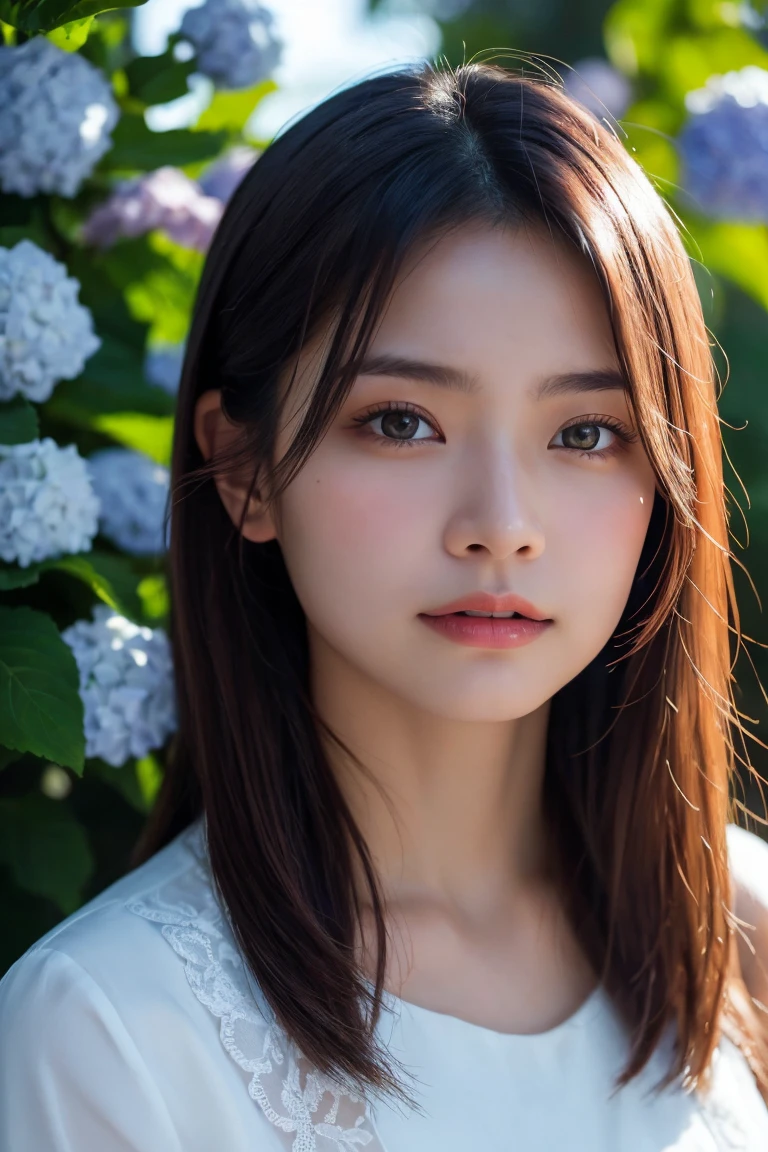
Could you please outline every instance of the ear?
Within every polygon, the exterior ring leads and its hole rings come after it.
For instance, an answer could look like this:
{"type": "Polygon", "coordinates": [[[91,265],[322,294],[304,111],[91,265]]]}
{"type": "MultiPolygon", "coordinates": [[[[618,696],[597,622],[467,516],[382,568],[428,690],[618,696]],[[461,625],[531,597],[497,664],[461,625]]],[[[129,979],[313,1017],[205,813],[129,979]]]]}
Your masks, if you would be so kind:
{"type": "MultiPolygon", "coordinates": [[[[227,418],[221,407],[221,390],[208,390],[199,397],[195,405],[194,426],[195,439],[205,460],[209,461],[213,456],[230,448],[241,437],[242,429],[227,418]]],[[[214,479],[219,496],[234,525],[238,526],[252,477],[252,468],[246,468],[225,474],[216,475],[214,479]]],[[[272,514],[256,489],[249,500],[241,534],[250,541],[260,543],[277,537],[277,528],[272,514]]]]}

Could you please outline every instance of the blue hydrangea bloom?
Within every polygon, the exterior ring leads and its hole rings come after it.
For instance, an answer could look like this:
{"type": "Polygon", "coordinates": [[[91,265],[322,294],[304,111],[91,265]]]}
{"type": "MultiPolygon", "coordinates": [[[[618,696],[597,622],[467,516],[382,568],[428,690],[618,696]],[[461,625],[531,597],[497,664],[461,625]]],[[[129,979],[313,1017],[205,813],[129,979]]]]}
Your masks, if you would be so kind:
{"type": "Polygon", "coordinates": [[[119,110],[108,81],[98,69],[78,53],[62,51],[43,36],[36,36],[20,46],[0,46],[0,189],[29,198],[39,193],[55,193],[68,198],[74,197],[99,160],[113,145],[109,134],[119,119],[119,110]]]}
{"type": "Polygon", "coordinates": [[[202,6],[186,12],[180,26],[181,35],[193,44],[196,52],[198,69],[222,89],[237,89],[251,87],[268,77],[280,60],[282,53],[282,42],[274,35],[274,16],[256,0],[207,0],[202,6]]]}
{"type": "Polygon", "coordinates": [[[690,115],[678,139],[682,165],[681,184],[697,210],[710,217],[748,222],[768,222],[768,71],[750,64],[739,71],[710,77],[705,87],[686,94],[686,105],[690,115]]]}
{"type": "Polygon", "coordinates": [[[16,445],[0,445],[0,560],[26,567],[33,563],[67,554],[89,551],[98,528],[99,501],[93,490],[85,462],[73,444],[61,448],[51,437],[16,445]]]}
{"type": "Polygon", "coordinates": [[[114,767],[120,767],[131,757],[140,758],[161,747],[177,727],[172,656],[167,636],[162,629],[139,626],[100,603],[94,608],[91,620],[80,620],[62,632],[62,637],[72,651],[78,668],[80,694],[84,707],[84,728],[87,757],[99,757],[114,767]]]}
{"type": "Polygon", "coordinates": [[[88,458],[88,468],[94,489],[101,503],[99,522],[100,532],[120,548],[134,555],[152,555],[162,553],[167,545],[165,533],[165,517],[170,479],[168,470],[139,452],[118,447],[110,447],[94,451],[88,458]]]}
{"type": "Polygon", "coordinates": [[[0,248],[0,401],[8,400],[18,393],[35,402],[47,401],[58,380],[73,378],[80,374],[87,358],[101,346],[101,340],[95,335],[91,312],[77,300],[80,284],[76,278],[68,276],[66,267],[31,241],[23,238],[12,249],[0,248]]]}
{"type": "Polygon", "coordinates": [[[147,349],[144,362],[144,373],[148,381],[163,389],[171,395],[176,395],[178,391],[185,352],[185,342],[174,345],[157,345],[147,349]]]}

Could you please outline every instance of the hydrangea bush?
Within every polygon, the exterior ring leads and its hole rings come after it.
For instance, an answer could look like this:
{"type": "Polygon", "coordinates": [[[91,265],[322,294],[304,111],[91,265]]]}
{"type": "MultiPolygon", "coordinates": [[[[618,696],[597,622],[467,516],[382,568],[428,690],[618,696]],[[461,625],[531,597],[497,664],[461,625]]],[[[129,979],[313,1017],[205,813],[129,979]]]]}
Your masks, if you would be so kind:
{"type": "Polygon", "coordinates": [[[245,132],[258,101],[276,87],[268,75],[279,54],[268,11],[243,0],[213,3],[170,37],[166,52],[143,59],[131,43],[129,8],[98,12],[98,2],[49,4],[7,4],[0,0],[0,901],[13,910],[11,931],[0,936],[0,973],[45,929],[121,872],[158,790],[177,724],[166,571],[170,501],[170,460],[175,404],[189,321],[205,252],[233,191],[267,144],[245,132]],[[160,134],[149,130],[144,111],[183,95],[193,72],[212,74],[225,93],[212,92],[205,123],[160,134]],[[12,855],[22,840],[3,831],[23,821],[25,859],[12,855]],[[31,871],[24,862],[32,852],[39,861],[31,871]]]}

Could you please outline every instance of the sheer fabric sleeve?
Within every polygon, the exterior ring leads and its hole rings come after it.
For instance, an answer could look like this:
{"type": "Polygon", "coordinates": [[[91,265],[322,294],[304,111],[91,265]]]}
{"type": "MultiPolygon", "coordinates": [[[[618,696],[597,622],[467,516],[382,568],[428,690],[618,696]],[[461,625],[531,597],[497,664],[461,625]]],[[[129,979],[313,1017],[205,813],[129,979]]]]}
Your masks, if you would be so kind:
{"type": "Polygon", "coordinates": [[[0,983],[0,1152],[167,1152],[182,1152],[181,1143],[161,1094],[118,1013],[104,991],[78,963],[62,951],[42,946],[21,958],[0,983]]]}
{"type": "Polygon", "coordinates": [[[727,827],[728,852],[731,874],[735,887],[734,912],[748,926],[742,929],[748,938],[749,944],[739,938],[739,950],[744,980],[752,997],[768,1007],[768,843],[756,834],[732,824],[727,827]]]}

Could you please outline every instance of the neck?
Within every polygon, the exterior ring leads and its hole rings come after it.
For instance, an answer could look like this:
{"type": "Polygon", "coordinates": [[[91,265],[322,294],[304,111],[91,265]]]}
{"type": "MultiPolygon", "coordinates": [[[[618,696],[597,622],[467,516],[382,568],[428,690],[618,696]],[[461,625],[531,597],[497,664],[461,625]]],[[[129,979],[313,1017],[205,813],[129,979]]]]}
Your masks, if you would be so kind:
{"type": "Polygon", "coordinates": [[[470,910],[475,915],[533,887],[547,875],[546,833],[541,805],[549,703],[526,716],[502,722],[463,721],[424,713],[362,676],[314,637],[312,696],[321,718],[363,763],[363,772],[329,740],[326,750],[337,780],[371,854],[384,897],[389,904],[427,900],[457,911],[470,910]]]}

